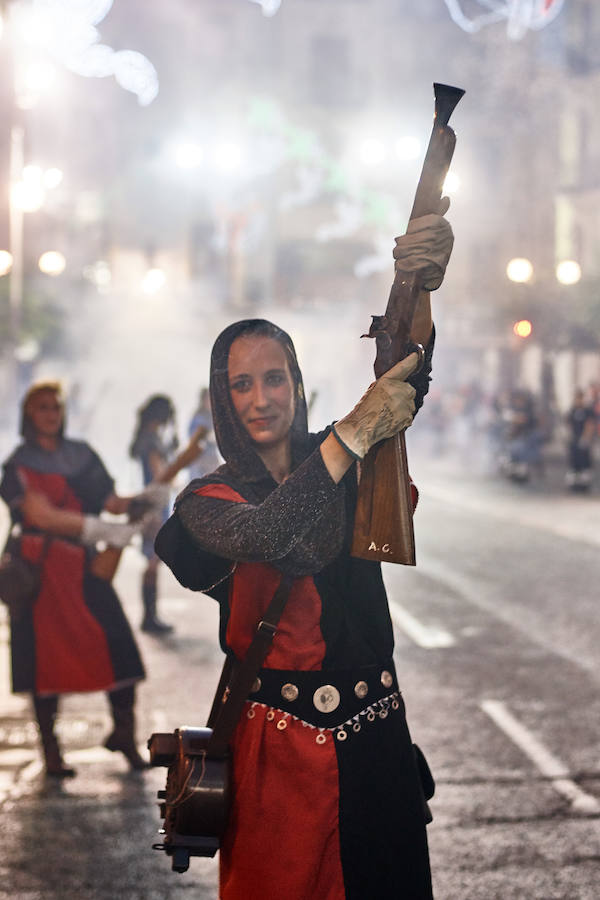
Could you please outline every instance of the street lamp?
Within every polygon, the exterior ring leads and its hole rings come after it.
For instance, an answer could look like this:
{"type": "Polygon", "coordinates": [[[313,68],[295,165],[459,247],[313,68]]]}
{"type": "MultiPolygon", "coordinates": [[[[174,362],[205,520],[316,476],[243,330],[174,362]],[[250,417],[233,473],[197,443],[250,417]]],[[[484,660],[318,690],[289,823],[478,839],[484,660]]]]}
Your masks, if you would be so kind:
{"type": "Polygon", "coordinates": [[[403,136],[398,139],[395,144],[395,151],[399,160],[404,161],[410,161],[419,158],[422,148],[421,141],[417,138],[413,136],[403,136]]]}
{"type": "Polygon", "coordinates": [[[0,250],[0,277],[6,275],[10,270],[12,266],[12,254],[5,250],[0,250]]]}
{"type": "Polygon", "coordinates": [[[157,293],[166,284],[166,276],[163,270],[159,268],[151,268],[146,273],[141,284],[141,289],[144,294],[153,295],[157,293]]]}
{"type": "Polygon", "coordinates": [[[532,333],[533,328],[531,321],[524,319],[526,320],[520,320],[514,323],[513,327],[513,331],[516,336],[522,339],[528,338],[532,333]]]}
{"type": "Polygon", "coordinates": [[[564,285],[572,285],[577,283],[580,281],[582,273],[579,263],[573,260],[562,260],[556,267],[556,277],[559,282],[564,285]]]}
{"type": "Polygon", "coordinates": [[[215,148],[214,157],[214,161],[216,168],[225,173],[233,173],[239,169],[243,160],[243,154],[240,145],[232,141],[225,140],[220,142],[215,148]]]}
{"type": "Polygon", "coordinates": [[[384,162],[386,155],[386,149],[384,143],[380,140],[376,138],[366,138],[360,144],[358,148],[358,156],[363,165],[370,167],[377,166],[384,162]]]}
{"type": "Polygon", "coordinates": [[[507,265],[506,270],[507,277],[512,281],[518,283],[525,283],[530,281],[533,275],[533,264],[526,258],[512,258],[507,265]]]}
{"type": "Polygon", "coordinates": [[[191,143],[183,143],[174,147],[173,152],[175,163],[180,169],[191,169],[196,168],[203,162],[204,156],[202,147],[197,144],[191,143]]]}
{"type": "Polygon", "coordinates": [[[62,274],[66,267],[66,261],[64,255],[57,251],[46,251],[39,257],[38,265],[41,272],[48,275],[55,276],[62,274]]]}

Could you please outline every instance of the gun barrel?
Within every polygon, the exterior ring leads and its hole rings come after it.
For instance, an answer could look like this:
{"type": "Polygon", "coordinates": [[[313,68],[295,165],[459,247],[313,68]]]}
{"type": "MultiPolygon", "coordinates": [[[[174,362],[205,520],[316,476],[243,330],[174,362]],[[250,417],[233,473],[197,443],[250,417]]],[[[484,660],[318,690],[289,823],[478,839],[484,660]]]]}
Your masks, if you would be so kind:
{"type": "Polygon", "coordinates": [[[448,124],[450,116],[463,95],[465,90],[451,86],[434,83],[435,106],[433,127],[415,196],[410,219],[437,212],[445,179],[451,162],[456,140],[454,131],[448,124]]]}
{"type": "Polygon", "coordinates": [[[439,83],[434,83],[433,87],[435,100],[435,121],[438,126],[446,126],[453,111],[465,92],[464,89],[439,83]]]}

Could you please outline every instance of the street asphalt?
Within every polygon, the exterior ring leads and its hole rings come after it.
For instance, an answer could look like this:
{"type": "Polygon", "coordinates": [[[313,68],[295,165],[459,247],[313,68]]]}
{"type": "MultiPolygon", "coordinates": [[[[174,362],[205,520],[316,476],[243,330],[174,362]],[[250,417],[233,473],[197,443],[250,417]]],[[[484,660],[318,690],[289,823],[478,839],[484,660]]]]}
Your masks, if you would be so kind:
{"type": "MultiPolygon", "coordinates": [[[[600,719],[597,598],[600,497],[596,488],[589,496],[569,495],[554,471],[528,485],[515,485],[451,459],[435,462],[415,456],[410,467],[422,491],[416,522],[418,564],[415,571],[386,565],[385,574],[397,639],[397,664],[413,737],[426,751],[438,783],[429,830],[436,900],[596,900],[600,894],[600,762],[598,758],[598,723],[600,719]]],[[[90,900],[185,898],[216,899],[218,860],[193,860],[188,874],[172,874],[167,858],[150,847],[159,839],[156,791],[163,786],[165,769],[130,775],[124,760],[101,748],[110,724],[105,696],[98,694],[64,697],[59,727],[68,762],[77,767],[77,777],[59,786],[44,784],[29,700],[9,692],[7,630],[3,608],[0,612],[0,787],[3,811],[0,898],[90,900]]],[[[142,647],[148,678],[139,688],[138,736],[141,749],[150,733],[205,722],[221,665],[215,603],[181,588],[164,568],[160,571],[161,616],[175,625],[174,635],[160,639],[139,633],[142,556],[134,546],[124,552],[115,583],[142,647]]]]}

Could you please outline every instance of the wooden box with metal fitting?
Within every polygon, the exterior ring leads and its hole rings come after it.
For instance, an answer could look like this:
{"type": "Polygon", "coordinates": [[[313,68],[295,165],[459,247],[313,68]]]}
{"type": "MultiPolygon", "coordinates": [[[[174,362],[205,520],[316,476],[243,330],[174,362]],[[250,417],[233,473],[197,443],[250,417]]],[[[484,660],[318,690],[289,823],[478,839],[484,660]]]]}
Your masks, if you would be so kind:
{"type": "Polygon", "coordinates": [[[227,821],[231,801],[230,788],[230,760],[228,756],[216,758],[208,754],[208,745],[213,733],[211,728],[181,726],[171,733],[153,733],[148,742],[151,766],[168,766],[166,788],[158,792],[160,814],[165,823],[160,832],[164,841],[153,845],[154,849],[162,850],[172,858],[172,870],[181,873],[187,871],[191,856],[213,857],[218,849],[227,821]]]}

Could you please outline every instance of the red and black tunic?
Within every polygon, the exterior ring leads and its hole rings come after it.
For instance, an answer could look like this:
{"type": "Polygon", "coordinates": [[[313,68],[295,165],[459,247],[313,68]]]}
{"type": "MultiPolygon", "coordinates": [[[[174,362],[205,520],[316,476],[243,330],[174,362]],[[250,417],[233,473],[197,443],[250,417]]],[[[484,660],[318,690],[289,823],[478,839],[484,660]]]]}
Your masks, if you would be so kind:
{"type": "MultiPolygon", "coordinates": [[[[293,585],[270,651],[236,730],[233,743],[234,806],[221,851],[220,896],[225,900],[364,900],[372,897],[378,900],[430,900],[432,894],[425,824],[425,806],[392,659],[395,644],[380,564],[350,557],[357,483],[355,465],[338,485],[329,475],[318,448],[327,433],[308,435],[301,377],[289,336],[266,323],[285,347],[296,388],[296,412],[291,431],[292,474],[277,485],[253,449],[232,407],[227,380],[227,354],[232,342],[253,322],[231,325],[216,341],[211,360],[211,401],[219,448],[227,463],[212,474],[191,483],[177,500],[175,512],[158,534],[155,549],[185,587],[206,592],[220,603],[220,641],[225,652],[242,660],[283,573],[293,576],[293,585]]],[[[432,344],[420,382],[416,384],[418,406],[427,389],[432,344]]]]}
{"type": "MultiPolygon", "coordinates": [[[[118,598],[111,584],[92,575],[89,569],[90,552],[75,540],[54,536],[48,545],[42,571],[42,586],[38,598],[30,611],[11,624],[12,680],[14,692],[30,691],[39,694],[56,694],[116,689],[144,678],[144,670],[133,635],[118,598]]],[[[24,558],[37,562],[43,550],[43,536],[20,519],[18,500],[27,488],[45,494],[54,505],[86,514],[98,514],[113,489],[113,482],[97,454],[86,443],[62,438],[56,451],[49,452],[34,444],[26,443],[20,446],[5,463],[0,495],[9,506],[13,522],[20,522],[22,529],[21,552],[24,558]]]]}

